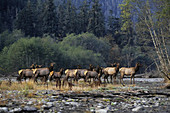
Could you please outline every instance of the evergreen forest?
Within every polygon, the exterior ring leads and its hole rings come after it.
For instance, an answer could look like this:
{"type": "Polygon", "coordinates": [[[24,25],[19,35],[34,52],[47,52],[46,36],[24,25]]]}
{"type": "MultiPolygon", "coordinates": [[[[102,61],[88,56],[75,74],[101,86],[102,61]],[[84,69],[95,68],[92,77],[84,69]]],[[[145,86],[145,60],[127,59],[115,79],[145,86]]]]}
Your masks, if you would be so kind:
{"type": "Polygon", "coordinates": [[[170,0],[121,0],[121,3],[116,4],[120,11],[120,15],[117,10],[107,10],[108,5],[110,0],[102,2],[104,0],[0,0],[0,73],[4,74],[16,72],[20,69],[25,68],[29,68],[33,63],[47,67],[52,62],[56,62],[54,69],[58,70],[61,68],[77,68],[77,64],[84,68],[88,68],[90,63],[95,66],[99,65],[103,67],[110,66],[115,62],[119,62],[121,67],[128,67],[135,66],[136,62],[140,62],[143,66],[139,72],[140,73],[150,72],[156,70],[167,75],[170,71],[170,16],[170,0]]]}

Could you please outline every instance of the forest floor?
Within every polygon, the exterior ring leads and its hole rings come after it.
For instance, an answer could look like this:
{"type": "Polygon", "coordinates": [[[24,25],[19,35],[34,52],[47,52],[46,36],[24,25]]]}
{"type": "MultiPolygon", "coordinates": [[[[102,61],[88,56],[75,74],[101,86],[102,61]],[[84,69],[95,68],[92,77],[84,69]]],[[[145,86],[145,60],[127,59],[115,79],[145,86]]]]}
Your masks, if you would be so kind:
{"type": "Polygon", "coordinates": [[[164,89],[163,86],[164,86],[163,79],[159,78],[136,78],[135,81],[136,84],[134,85],[129,84],[129,78],[124,79],[126,85],[124,87],[120,84],[103,84],[97,87],[93,86],[81,85],[85,82],[81,82],[77,85],[73,86],[72,91],[68,88],[61,88],[61,90],[55,87],[55,84],[49,84],[47,90],[47,87],[40,84],[35,84],[31,82],[24,82],[21,84],[12,81],[12,82],[1,80],[0,85],[0,112],[7,112],[14,113],[21,112],[25,113],[30,112],[39,113],[50,113],[48,112],[57,113],[81,113],[79,112],[88,113],[109,113],[113,112],[118,113],[129,113],[133,112],[144,113],[170,113],[170,89],[164,89]]]}

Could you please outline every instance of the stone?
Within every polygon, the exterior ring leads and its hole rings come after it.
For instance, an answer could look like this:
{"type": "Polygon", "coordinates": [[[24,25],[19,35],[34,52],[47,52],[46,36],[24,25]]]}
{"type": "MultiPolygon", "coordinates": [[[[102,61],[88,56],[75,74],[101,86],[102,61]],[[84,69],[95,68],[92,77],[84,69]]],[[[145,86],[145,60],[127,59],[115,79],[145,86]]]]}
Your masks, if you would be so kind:
{"type": "Polygon", "coordinates": [[[23,109],[23,111],[28,112],[33,112],[37,111],[37,108],[30,106],[25,106],[23,109]]]}
{"type": "Polygon", "coordinates": [[[139,106],[132,109],[133,112],[138,112],[140,108],[141,110],[142,106],[139,106]]]}
{"type": "Polygon", "coordinates": [[[34,102],[30,101],[26,104],[28,105],[32,105],[33,103],[34,102]]]}
{"type": "Polygon", "coordinates": [[[97,105],[97,109],[98,108],[100,109],[104,107],[102,103],[100,103],[97,105]]]}
{"type": "Polygon", "coordinates": [[[21,112],[23,110],[20,108],[15,108],[9,111],[11,113],[17,112],[21,112]]]}
{"type": "Polygon", "coordinates": [[[57,100],[53,98],[48,100],[50,101],[48,102],[53,102],[57,100]]]}
{"type": "Polygon", "coordinates": [[[0,107],[0,113],[3,112],[1,113],[5,112],[8,112],[8,108],[6,107],[0,107]]]}
{"type": "Polygon", "coordinates": [[[48,107],[52,107],[53,106],[53,102],[48,102],[46,103],[48,107]]]}
{"type": "Polygon", "coordinates": [[[97,112],[95,113],[107,113],[108,110],[106,109],[100,109],[95,111],[97,112]]]}
{"type": "Polygon", "coordinates": [[[111,102],[111,104],[112,106],[117,104],[117,102],[111,102]]]}

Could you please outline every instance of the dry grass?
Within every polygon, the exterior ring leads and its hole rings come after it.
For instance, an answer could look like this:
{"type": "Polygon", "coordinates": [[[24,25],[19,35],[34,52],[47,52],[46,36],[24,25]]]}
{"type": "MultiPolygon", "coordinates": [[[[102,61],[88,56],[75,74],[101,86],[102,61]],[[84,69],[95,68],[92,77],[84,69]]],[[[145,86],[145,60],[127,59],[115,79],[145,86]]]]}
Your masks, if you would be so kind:
{"type": "MultiPolygon", "coordinates": [[[[21,83],[16,82],[12,82],[12,84],[9,84],[8,81],[1,81],[0,88],[0,90],[19,90],[23,91],[32,90],[55,90],[68,91],[70,90],[79,92],[80,91],[84,91],[101,90],[116,90],[123,86],[119,84],[112,85],[114,84],[102,84],[99,86],[93,83],[93,82],[90,84],[86,82],[82,81],[81,80],[78,84],[74,84],[71,89],[68,85],[66,86],[60,88],[62,89],[56,88],[55,84],[57,83],[53,82],[48,83],[48,87],[46,83],[45,85],[40,82],[38,83],[34,83],[33,81],[29,81],[25,82],[25,81],[21,83]]],[[[30,94],[29,96],[31,97],[34,96],[30,94]]]]}
{"type": "Polygon", "coordinates": [[[16,82],[12,82],[11,86],[10,84],[9,86],[8,81],[1,81],[0,89],[3,90],[41,90],[48,89],[53,90],[51,89],[56,89],[54,85],[55,84],[49,84],[47,88],[47,85],[42,85],[44,84],[38,83],[39,84],[32,82],[34,81],[29,81],[20,83],[16,82]]]}

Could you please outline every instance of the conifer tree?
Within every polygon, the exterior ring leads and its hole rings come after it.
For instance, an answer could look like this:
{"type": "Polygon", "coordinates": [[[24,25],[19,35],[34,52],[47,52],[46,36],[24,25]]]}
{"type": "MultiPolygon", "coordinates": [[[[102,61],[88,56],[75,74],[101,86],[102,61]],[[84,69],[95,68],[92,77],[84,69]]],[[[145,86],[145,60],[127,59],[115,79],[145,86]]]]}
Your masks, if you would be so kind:
{"type": "Polygon", "coordinates": [[[66,36],[66,24],[67,26],[66,21],[65,14],[66,12],[64,6],[64,4],[60,4],[62,5],[59,5],[57,12],[58,20],[58,32],[57,36],[61,39],[66,36]]]}
{"type": "Polygon", "coordinates": [[[88,5],[87,0],[85,0],[82,5],[81,7],[80,5],[79,19],[79,30],[80,34],[82,32],[87,32],[88,23],[89,15],[89,3],[88,5]]]}
{"type": "Polygon", "coordinates": [[[56,6],[54,4],[53,0],[48,0],[45,5],[45,7],[43,17],[43,32],[44,34],[48,34],[52,36],[52,35],[56,35],[58,31],[57,30],[57,21],[56,10],[56,6]]]}
{"type": "Polygon", "coordinates": [[[65,21],[67,32],[67,33],[71,34],[69,33],[76,33],[77,31],[77,17],[76,10],[75,6],[71,3],[71,0],[68,0],[66,6],[65,21]]]}
{"type": "Polygon", "coordinates": [[[89,18],[88,31],[91,32],[97,36],[97,37],[104,36],[105,31],[104,16],[102,13],[101,6],[101,4],[99,4],[99,0],[93,0],[92,5],[92,7],[89,13],[90,18],[89,16],[89,18]]]}
{"type": "Polygon", "coordinates": [[[118,40],[117,37],[118,39],[117,35],[120,34],[120,30],[121,26],[120,23],[120,19],[113,16],[113,12],[114,11],[110,10],[110,14],[108,18],[108,23],[107,21],[108,26],[107,33],[113,35],[111,36],[115,38],[115,40],[118,40]]]}
{"type": "Polygon", "coordinates": [[[42,19],[43,17],[44,5],[41,0],[38,0],[36,4],[35,13],[35,18],[36,16],[35,23],[35,27],[36,33],[35,31],[35,36],[42,36],[43,34],[43,20],[42,19]]]}
{"type": "Polygon", "coordinates": [[[133,26],[132,17],[132,5],[131,0],[123,0],[123,4],[120,5],[121,10],[121,14],[120,17],[121,15],[122,25],[121,29],[123,33],[124,35],[125,33],[127,40],[126,38],[126,43],[129,44],[131,44],[132,40],[133,30],[132,24],[133,26]]]}
{"type": "Polygon", "coordinates": [[[34,19],[35,15],[35,12],[33,10],[33,6],[31,2],[30,1],[30,0],[27,2],[27,6],[18,14],[18,17],[16,21],[16,25],[17,29],[21,29],[21,31],[25,33],[26,36],[34,36],[35,34],[35,25],[34,27],[35,23],[35,17],[34,19]]]}

